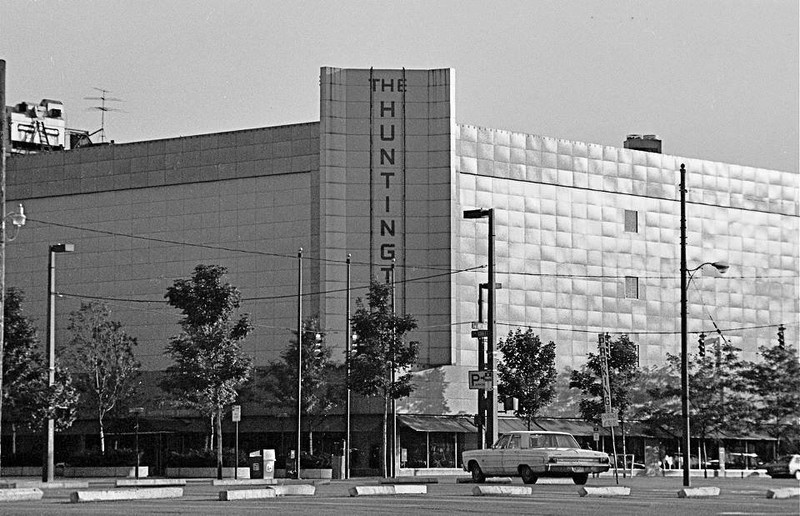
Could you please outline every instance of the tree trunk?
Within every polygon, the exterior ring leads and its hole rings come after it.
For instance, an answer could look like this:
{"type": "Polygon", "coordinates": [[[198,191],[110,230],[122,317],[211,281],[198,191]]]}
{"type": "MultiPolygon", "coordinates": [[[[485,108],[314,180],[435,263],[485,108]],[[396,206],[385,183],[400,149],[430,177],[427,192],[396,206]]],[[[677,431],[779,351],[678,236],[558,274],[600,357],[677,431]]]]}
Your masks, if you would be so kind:
{"type": "Polygon", "coordinates": [[[217,461],[217,479],[222,480],[223,459],[222,436],[222,417],[223,407],[219,406],[221,407],[217,407],[216,414],[216,439],[217,461]]]}
{"type": "Polygon", "coordinates": [[[212,410],[209,421],[210,425],[210,431],[208,441],[208,450],[212,450],[216,447],[214,446],[215,426],[215,414],[212,410]]]}
{"type": "Polygon", "coordinates": [[[105,454],[105,439],[104,424],[103,415],[99,415],[98,419],[99,425],[100,448],[103,455],[105,454]]]}

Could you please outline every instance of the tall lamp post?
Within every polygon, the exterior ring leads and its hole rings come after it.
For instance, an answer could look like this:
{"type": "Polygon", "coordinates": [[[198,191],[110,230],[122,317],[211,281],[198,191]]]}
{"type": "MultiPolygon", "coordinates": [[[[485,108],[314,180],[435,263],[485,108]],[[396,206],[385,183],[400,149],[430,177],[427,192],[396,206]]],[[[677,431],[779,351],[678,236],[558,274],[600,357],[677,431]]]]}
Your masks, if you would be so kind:
{"type": "Polygon", "coordinates": [[[496,308],[495,255],[495,241],[494,208],[484,209],[464,210],[463,215],[465,219],[473,219],[488,218],[489,227],[488,236],[488,252],[489,256],[488,271],[488,300],[487,349],[486,365],[492,376],[492,387],[487,396],[486,407],[487,411],[486,426],[486,447],[491,448],[498,436],[497,397],[494,387],[496,378],[496,370],[494,353],[495,349],[496,308]]]}
{"type": "Polygon", "coordinates": [[[346,360],[346,432],[344,446],[345,479],[350,479],[351,413],[351,403],[350,374],[352,346],[351,309],[351,255],[348,253],[346,261],[346,328],[345,332],[346,360]]]}
{"type": "Polygon", "coordinates": [[[298,287],[297,310],[298,355],[298,370],[297,401],[297,439],[296,443],[297,449],[295,460],[296,474],[297,479],[301,479],[300,472],[301,426],[302,394],[302,345],[303,341],[302,314],[302,256],[303,250],[301,247],[298,252],[298,287]]]}
{"type": "Polygon", "coordinates": [[[688,287],[694,273],[706,265],[711,265],[721,273],[725,273],[729,268],[728,264],[721,262],[705,262],[690,270],[687,266],[686,247],[686,203],[685,199],[686,189],[686,174],[685,165],[681,163],[680,170],[680,262],[681,274],[681,400],[683,431],[683,485],[687,487],[691,486],[690,475],[690,453],[691,449],[688,370],[688,304],[687,299],[688,287]]]}
{"type": "MultiPolygon", "coordinates": [[[[74,244],[58,243],[49,246],[48,275],[48,292],[47,325],[48,386],[52,388],[55,382],[55,301],[56,297],[55,288],[55,254],[74,252],[74,244]]],[[[46,441],[44,449],[42,482],[52,482],[54,478],[54,420],[51,414],[45,425],[45,435],[46,441]]]]}

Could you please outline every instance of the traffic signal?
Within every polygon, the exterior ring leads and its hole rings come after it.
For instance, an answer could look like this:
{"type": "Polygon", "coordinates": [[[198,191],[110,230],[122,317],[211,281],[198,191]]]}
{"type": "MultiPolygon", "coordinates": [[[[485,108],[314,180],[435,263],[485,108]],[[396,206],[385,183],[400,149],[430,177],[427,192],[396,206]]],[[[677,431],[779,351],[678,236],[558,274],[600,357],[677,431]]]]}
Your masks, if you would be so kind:
{"type": "Polygon", "coordinates": [[[706,336],[704,333],[700,333],[700,334],[698,338],[698,350],[700,358],[705,356],[705,340],[706,336]]]}
{"type": "Polygon", "coordinates": [[[783,324],[780,324],[778,328],[778,344],[780,348],[784,348],[785,344],[785,338],[784,331],[785,333],[785,328],[783,324]]]}
{"type": "Polygon", "coordinates": [[[518,399],[514,397],[506,397],[503,402],[504,411],[509,412],[518,410],[518,399]]]}

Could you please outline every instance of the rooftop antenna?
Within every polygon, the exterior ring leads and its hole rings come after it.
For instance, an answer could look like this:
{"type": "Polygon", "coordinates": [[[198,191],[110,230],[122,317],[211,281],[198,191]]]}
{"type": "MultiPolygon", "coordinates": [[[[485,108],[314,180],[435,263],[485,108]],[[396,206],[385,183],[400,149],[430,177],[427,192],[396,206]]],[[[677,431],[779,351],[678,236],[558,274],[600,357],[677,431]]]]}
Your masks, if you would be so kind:
{"type": "Polygon", "coordinates": [[[123,110],[107,106],[106,102],[123,102],[123,99],[107,96],[112,92],[105,89],[94,87],[94,89],[100,92],[100,96],[84,97],[87,100],[97,100],[101,101],[101,105],[88,108],[91,110],[97,110],[101,112],[101,128],[98,130],[90,134],[89,137],[100,132],[100,139],[101,143],[105,143],[105,113],[113,111],[124,112],[123,110]]]}

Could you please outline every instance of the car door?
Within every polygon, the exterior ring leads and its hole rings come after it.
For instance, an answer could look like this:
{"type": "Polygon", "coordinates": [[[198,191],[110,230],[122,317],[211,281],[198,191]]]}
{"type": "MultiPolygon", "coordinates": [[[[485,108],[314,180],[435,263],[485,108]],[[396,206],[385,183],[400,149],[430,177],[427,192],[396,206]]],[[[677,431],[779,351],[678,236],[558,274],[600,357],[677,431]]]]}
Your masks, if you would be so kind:
{"type": "Polygon", "coordinates": [[[502,463],[503,475],[509,475],[513,476],[518,474],[518,467],[522,460],[523,446],[527,448],[527,444],[522,442],[523,436],[526,440],[528,435],[514,434],[510,434],[510,439],[506,442],[506,446],[502,451],[502,463]]]}
{"type": "Polygon", "coordinates": [[[503,470],[503,455],[505,452],[509,442],[511,439],[511,435],[507,434],[500,437],[491,450],[487,451],[486,456],[485,464],[481,465],[485,473],[491,475],[495,475],[502,474],[503,470]]]}

